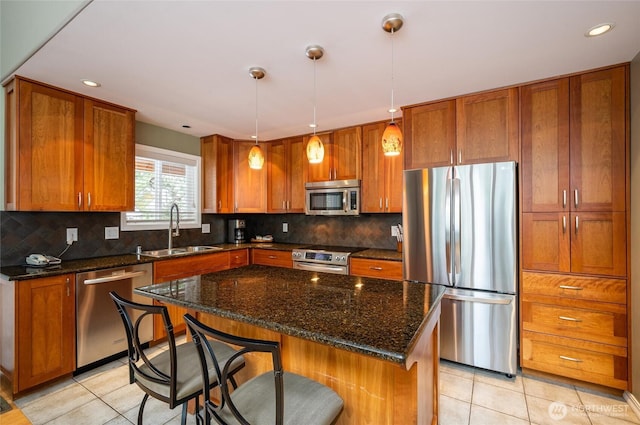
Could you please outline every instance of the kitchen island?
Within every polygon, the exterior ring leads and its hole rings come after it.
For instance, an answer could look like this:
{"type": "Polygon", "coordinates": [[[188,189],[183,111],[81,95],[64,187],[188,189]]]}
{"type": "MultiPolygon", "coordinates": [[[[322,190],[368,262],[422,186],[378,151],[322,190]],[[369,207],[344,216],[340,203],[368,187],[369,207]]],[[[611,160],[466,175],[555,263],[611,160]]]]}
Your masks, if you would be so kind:
{"type": "MultiPolygon", "coordinates": [[[[437,286],[313,272],[264,266],[252,265],[237,269],[190,277],[136,289],[136,293],[150,297],[161,302],[185,307],[201,321],[228,333],[249,337],[280,341],[285,370],[305,375],[332,388],[344,399],[345,406],[337,424],[437,424],[439,323],[442,288],[437,286]]],[[[245,373],[250,374],[268,369],[270,360],[257,355],[249,358],[245,373]]]]}

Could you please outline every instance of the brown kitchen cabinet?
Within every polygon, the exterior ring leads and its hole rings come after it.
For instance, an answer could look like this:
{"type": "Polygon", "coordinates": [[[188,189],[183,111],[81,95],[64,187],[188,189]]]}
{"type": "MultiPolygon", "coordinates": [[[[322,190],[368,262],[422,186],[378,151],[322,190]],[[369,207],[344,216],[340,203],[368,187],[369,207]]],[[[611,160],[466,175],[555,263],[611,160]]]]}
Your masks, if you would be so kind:
{"type": "MultiPolygon", "coordinates": [[[[362,126],[363,142],[363,159],[361,193],[361,212],[368,213],[388,212],[397,213],[402,211],[403,156],[385,156],[382,149],[382,135],[387,124],[386,122],[379,122],[362,126]]],[[[402,122],[397,122],[400,127],[402,122]]]]}
{"type": "Polygon", "coordinates": [[[251,253],[252,257],[252,264],[290,268],[294,267],[293,266],[292,254],[291,251],[284,251],[267,249],[253,248],[251,253]]]}
{"type": "Polygon", "coordinates": [[[404,148],[404,169],[426,168],[453,165],[457,160],[456,147],[456,100],[447,100],[421,105],[403,108],[404,148]]]}
{"type": "MultiPolygon", "coordinates": [[[[307,173],[309,182],[336,180],[361,179],[362,167],[362,128],[358,126],[336,130],[331,133],[318,134],[324,145],[325,153],[322,163],[318,164],[310,164],[306,160],[307,173]]],[[[310,136],[305,136],[304,141],[305,156],[306,154],[306,146],[310,136]]]]}
{"type": "Polygon", "coordinates": [[[269,160],[265,143],[261,144],[262,151],[265,156],[265,161],[262,169],[258,170],[250,168],[248,162],[248,155],[255,142],[249,141],[234,141],[234,163],[233,167],[234,173],[234,213],[262,213],[266,212],[267,174],[266,170],[268,165],[269,160]]]}
{"type": "Polygon", "coordinates": [[[350,275],[395,280],[403,280],[402,266],[402,262],[400,261],[381,260],[377,259],[359,258],[350,258],[350,275]]]}
{"type": "Polygon", "coordinates": [[[267,168],[267,213],[305,213],[305,177],[303,163],[307,160],[305,146],[303,137],[295,137],[266,143],[269,161],[265,164],[267,168]]]}
{"type": "MultiPolygon", "coordinates": [[[[153,264],[154,284],[218,271],[230,269],[230,252],[219,252],[210,254],[201,254],[156,261],[153,264]]],[[[163,304],[158,301],[154,300],[154,305],[166,305],[175,332],[180,333],[184,332],[186,328],[183,317],[187,310],[184,308],[169,304],[163,304]]],[[[166,337],[163,324],[158,321],[154,321],[154,340],[156,341],[166,337]]]]}
{"type": "Polygon", "coordinates": [[[457,164],[483,163],[506,161],[519,161],[519,113],[518,88],[515,87],[456,98],[456,129],[457,164]]]}
{"type": "Polygon", "coordinates": [[[229,268],[236,268],[244,266],[249,265],[249,249],[241,249],[239,250],[235,250],[229,251],[229,268]]]}
{"type": "MultiPolygon", "coordinates": [[[[3,296],[9,295],[7,291],[11,285],[15,291],[15,327],[10,330],[5,327],[4,332],[14,333],[3,339],[2,371],[12,382],[13,395],[59,377],[72,373],[75,369],[75,275],[67,274],[55,276],[7,283],[3,283],[3,296]],[[14,350],[6,350],[13,344],[14,350]]],[[[4,317],[8,320],[6,324],[14,322],[8,317],[4,317]]]]}
{"type": "Polygon", "coordinates": [[[133,209],[134,197],[134,166],[135,148],[134,143],[135,111],[89,98],[57,88],[17,77],[6,86],[8,129],[6,147],[6,206],[8,210],[35,211],[124,211],[133,209]]]}
{"type": "Polygon", "coordinates": [[[233,213],[235,205],[233,188],[234,186],[234,162],[233,149],[234,145],[232,139],[218,135],[214,135],[201,138],[202,178],[202,188],[203,212],[208,213],[233,213]]]}

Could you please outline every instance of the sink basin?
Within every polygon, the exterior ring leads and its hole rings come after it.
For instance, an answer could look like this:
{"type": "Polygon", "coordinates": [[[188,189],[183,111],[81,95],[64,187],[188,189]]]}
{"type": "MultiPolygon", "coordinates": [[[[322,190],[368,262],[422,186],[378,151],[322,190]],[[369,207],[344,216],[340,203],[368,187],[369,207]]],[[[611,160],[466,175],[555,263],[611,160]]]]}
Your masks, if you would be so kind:
{"type": "Polygon", "coordinates": [[[197,252],[202,252],[218,250],[222,250],[223,248],[211,246],[186,246],[188,247],[172,248],[171,250],[167,249],[154,250],[142,251],[141,255],[143,255],[157,258],[173,256],[180,255],[197,252]]]}

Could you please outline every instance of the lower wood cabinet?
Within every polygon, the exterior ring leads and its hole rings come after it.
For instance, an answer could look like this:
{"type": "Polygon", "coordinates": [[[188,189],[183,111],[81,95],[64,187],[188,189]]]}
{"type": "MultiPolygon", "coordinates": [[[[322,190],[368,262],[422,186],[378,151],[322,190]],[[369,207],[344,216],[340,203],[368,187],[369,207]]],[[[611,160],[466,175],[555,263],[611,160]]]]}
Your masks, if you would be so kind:
{"type": "Polygon", "coordinates": [[[244,266],[249,265],[249,254],[248,249],[243,249],[239,250],[229,251],[229,268],[235,268],[244,266]]]}
{"type": "Polygon", "coordinates": [[[15,312],[3,311],[2,348],[2,372],[12,381],[12,393],[16,394],[56,378],[72,373],[75,367],[75,274],[67,274],[57,276],[14,282],[2,282],[2,297],[11,296],[11,292],[15,291],[15,312]]]}
{"type": "Polygon", "coordinates": [[[524,272],[522,281],[521,308],[522,333],[521,340],[521,366],[570,378],[624,390],[628,389],[628,339],[626,289],[626,280],[621,279],[524,272]]]}
{"type": "Polygon", "coordinates": [[[354,258],[350,258],[350,275],[395,280],[402,280],[402,262],[400,261],[380,260],[376,259],[354,258]]]}
{"type": "Polygon", "coordinates": [[[292,256],[290,250],[286,251],[281,251],[275,250],[254,248],[252,251],[252,264],[281,267],[292,268],[293,264],[292,256]]]}
{"type": "MultiPolygon", "coordinates": [[[[219,252],[219,253],[195,255],[191,256],[162,260],[154,262],[154,283],[159,283],[177,279],[229,269],[230,267],[230,252],[219,252]]],[[[183,317],[187,310],[184,308],[169,304],[164,304],[167,308],[175,333],[181,333],[185,331],[186,327],[183,317]]],[[[167,337],[163,325],[159,320],[154,322],[154,341],[167,337]]],[[[154,304],[159,305],[164,305],[158,301],[154,300],[154,304]]]]}

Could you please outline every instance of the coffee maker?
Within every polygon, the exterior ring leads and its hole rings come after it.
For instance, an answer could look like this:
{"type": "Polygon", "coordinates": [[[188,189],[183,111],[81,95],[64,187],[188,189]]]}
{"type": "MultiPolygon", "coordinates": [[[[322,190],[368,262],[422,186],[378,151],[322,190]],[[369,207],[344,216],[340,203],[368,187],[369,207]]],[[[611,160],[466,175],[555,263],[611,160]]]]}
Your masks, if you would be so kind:
{"type": "Polygon", "coordinates": [[[247,240],[246,239],[245,220],[239,219],[235,219],[233,220],[229,220],[228,225],[228,243],[234,243],[238,244],[243,243],[247,240]]]}

